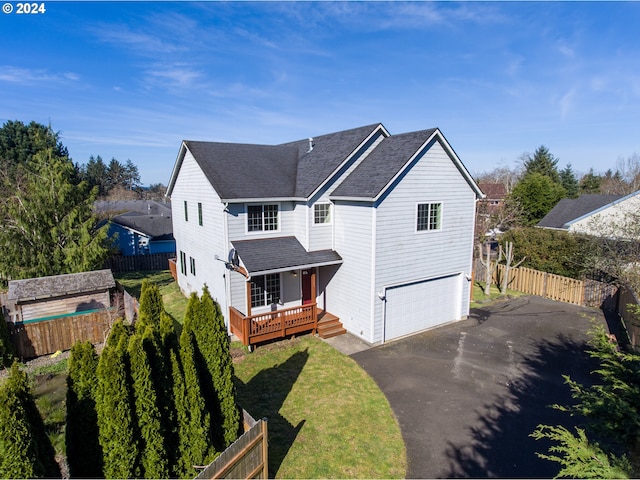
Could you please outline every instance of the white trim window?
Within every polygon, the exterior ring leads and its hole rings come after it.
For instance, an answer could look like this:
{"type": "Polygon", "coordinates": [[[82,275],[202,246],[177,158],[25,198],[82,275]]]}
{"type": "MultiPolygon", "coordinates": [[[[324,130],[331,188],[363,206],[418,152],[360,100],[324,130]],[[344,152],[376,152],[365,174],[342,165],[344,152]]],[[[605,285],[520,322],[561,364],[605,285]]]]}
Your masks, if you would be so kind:
{"type": "Polygon", "coordinates": [[[186,276],[187,274],[186,260],[186,256],[185,252],[181,251],[180,252],[180,270],[182,274],[186,276]]]}
{"type": "Polygon", "coordinates": [[[281,294],[280,274],[268,274],[263,276],[251,277],[251,308],[271,305],[272,304],[280,302],[281,294]]]}
{"type": "Polygon", "coordinates": [[[261,204],[259,205],[247,205],[247,231],[250,232],[273,231],[279,231],[279,208],[278,204],[261,204]]]}
{"type": "Polygon", "coordinates": [[[442,226],[442,203],[438,202],[439,203],[421,203],[417,204],[416,229],[418,232],[425,231],[434,231],[441,230],[442,226]]]}
{"type": "Polygon", "coordinates": [[[331,211],[331,203],[315,203],[314,206],[314,216],[313,225],[326,225],[331,224],[332,220],[331,211]]]}

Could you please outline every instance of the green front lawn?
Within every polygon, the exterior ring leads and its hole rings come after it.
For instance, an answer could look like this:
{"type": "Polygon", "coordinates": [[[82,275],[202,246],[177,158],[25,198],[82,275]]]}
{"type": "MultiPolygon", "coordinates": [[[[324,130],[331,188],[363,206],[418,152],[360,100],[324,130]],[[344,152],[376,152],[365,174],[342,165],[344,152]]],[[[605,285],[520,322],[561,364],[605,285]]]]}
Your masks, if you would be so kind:
{"type": "Polygon", "coordinates": [[[235,366],[239,404],[255,418],[267,417],[268,421],[269,453],[269,478],[403,478],[406,473],[406,453],[399,426],[388,402],[373,380],[350,358],[342,354],[318,338],[308,335],[296,339],[278,342],[262,347],[238,360],[235,366]]]}

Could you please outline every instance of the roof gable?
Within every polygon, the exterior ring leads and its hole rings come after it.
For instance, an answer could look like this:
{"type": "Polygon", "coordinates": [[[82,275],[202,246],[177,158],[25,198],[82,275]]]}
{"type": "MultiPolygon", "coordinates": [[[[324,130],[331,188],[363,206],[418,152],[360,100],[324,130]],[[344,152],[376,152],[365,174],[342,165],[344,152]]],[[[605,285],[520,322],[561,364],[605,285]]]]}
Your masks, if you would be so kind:
{"type": "Polygon", "coordinates": [[[578,219],[622,198],[621,195],[585,194],[575,199],[566,198],[559,201],[553,208],[536,226],[547,228],[568,229],[567,224],[578,219]]]}

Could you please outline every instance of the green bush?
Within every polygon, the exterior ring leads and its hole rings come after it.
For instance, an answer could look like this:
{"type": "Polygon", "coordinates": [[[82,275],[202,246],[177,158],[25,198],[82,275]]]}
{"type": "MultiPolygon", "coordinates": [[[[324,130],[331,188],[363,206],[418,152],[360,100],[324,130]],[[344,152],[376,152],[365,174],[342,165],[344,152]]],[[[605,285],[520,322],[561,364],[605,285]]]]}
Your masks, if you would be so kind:
{"type": "Polygon", "coordinates": [[[581,279],[589,270],[587,257],[589,243],[586,237],[563,231],[530,227],[526,228],[516,228],[505,233],[500,240],[503,245],[508,241],[512,241],[517,258],[527,257],[521,266],[572,278],[581,279]]]}

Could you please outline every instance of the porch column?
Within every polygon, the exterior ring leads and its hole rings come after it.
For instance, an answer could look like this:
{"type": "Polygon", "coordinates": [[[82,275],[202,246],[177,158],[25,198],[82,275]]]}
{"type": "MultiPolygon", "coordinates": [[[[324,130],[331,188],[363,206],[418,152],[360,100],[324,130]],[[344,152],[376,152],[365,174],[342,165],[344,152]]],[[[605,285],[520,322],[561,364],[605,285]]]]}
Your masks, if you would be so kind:
{"type": "Polygon", "coordinates": [[[316,303],[317,294],[316,285],[316,268],[312,268],[311,271],[311,280],[310,278],[311,285],[312,303],[316,303]]]}
{"type": "Polygon", "coordinates": [[[246,309],[247,313],[246,316],[251,316],[251,282],[247,280],[246,285],[246,303],[247,301],[246,309]]]}

